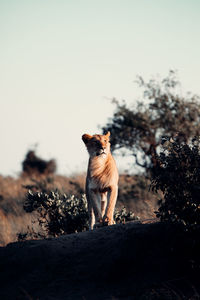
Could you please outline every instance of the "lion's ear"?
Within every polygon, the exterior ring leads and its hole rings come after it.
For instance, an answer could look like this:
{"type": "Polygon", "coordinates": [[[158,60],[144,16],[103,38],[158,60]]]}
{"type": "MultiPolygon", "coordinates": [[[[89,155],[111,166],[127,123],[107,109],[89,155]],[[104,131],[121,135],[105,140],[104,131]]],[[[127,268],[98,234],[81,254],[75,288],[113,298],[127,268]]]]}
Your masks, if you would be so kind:
{"type": "Polygon", "coordinates": [[[82,134],[82,139],[85,144],[89,143],[88,142],[92,137],[92,136],[88,134],[84,134],[83,136],[82,134]]]}
{"type": "Polygon", "coordinates": [[[109,130],[106,134],[106,137],[109,138],[110,136],[110,132],[109,130]]]}

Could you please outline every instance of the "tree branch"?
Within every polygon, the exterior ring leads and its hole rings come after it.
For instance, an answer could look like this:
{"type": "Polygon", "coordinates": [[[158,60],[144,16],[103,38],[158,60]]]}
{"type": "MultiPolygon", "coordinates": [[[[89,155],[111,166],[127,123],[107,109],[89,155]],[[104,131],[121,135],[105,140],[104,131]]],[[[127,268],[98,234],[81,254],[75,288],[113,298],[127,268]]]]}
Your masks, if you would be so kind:
{"type": "Polygon", "coordinates": [[[146,162],[145,164],[141,164],[138,160],[137,154],[133,154],[134,158],[135,156],[135,161],[137,165],[143,168],[146,168],[147,166],[146,162]]]}

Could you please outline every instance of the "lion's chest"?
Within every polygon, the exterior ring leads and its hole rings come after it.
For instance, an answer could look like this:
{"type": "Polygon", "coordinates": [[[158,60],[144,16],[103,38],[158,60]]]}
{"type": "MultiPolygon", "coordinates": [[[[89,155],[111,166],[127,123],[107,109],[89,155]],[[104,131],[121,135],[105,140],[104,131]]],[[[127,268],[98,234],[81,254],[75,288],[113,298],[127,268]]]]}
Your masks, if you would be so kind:
{"type": "Polygon", "coordinates": [[[97,192],[104,193],[108,191],[110,187],[110,180],[105,180],[107,181],[100,179],[94,178],[90,178],[88,181],[88,185],[89,189],[94,191],[97,192]]]}
{"type": "Polygon", "coordinates": [[[103,193],[104,192],[108,191],[111,186],[117,184],[117,179],[118,181],[116,174],[118,174],[116,170],[116,167],[112,158],[111,155],[107,159],[103,158],[99,158],[91,159],[89,162],[88,170],[87,181],[89,189],[96,190],[103,193]]]}

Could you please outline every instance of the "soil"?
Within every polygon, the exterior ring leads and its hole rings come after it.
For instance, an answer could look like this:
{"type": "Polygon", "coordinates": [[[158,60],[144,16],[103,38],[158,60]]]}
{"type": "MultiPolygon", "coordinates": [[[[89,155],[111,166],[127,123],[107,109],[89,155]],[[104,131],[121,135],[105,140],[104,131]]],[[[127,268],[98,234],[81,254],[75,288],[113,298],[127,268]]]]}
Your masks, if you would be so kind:
{"type": "Polygon", "coordinates": [[[200,299],[200,277],[196,270],[192,270],[186,251],[182,251],[185,242],[180,235],[172,228],[165,224],[159,223],[147,224],[133,223],[121,224],[105,227],[82,233],[68,235],[53,239],[21,242],[9,244],[5,247],[0,248],[0,299],[47,299],[51,300],[56,299],[108,300],[145,299],[191,299],[200,299]]]}

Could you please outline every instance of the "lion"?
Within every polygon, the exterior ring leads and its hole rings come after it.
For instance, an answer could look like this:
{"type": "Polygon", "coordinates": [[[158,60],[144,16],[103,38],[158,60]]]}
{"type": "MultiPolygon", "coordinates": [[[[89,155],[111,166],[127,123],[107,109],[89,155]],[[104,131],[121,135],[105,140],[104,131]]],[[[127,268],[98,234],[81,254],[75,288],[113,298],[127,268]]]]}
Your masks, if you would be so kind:
{"type": "Polygon", "coordinates": [[[113,217],[118,193],[118,181],[119,177],[117,167],[114,159],[110,151],[110,141],[109,143],[110,132],[104,135],[100,135],[96,134],[94,135],[85,134],[81,137],[86,146],[89,154],[89,159],[87,175],[86,180],[86,196],[88,204],[89,220],[89,227],[91,231],[94,226],[99,226],[104,224],[109,225],[115,224],[113,217]]]}

